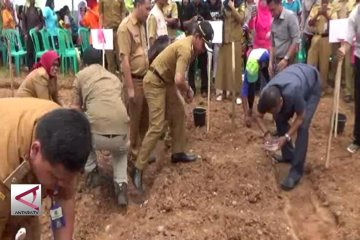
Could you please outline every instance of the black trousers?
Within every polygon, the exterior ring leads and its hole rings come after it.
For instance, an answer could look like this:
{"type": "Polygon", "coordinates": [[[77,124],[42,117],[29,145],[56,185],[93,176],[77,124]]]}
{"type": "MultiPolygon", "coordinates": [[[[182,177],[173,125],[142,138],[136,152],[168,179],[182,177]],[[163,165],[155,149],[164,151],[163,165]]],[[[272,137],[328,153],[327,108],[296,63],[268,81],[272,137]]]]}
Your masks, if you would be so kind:
{"type": "Polygon", "coordinates": [[[355,81],[354,87],[355,93],[354,92],[355,111],[355,117],[354,136],[354,143],[358,145],[360,145],[360,58],[356,57],[355,58],[355,77],[354,81],[355,81]]]}
{"type": "Polygon", "coordinates": [[[256,93],[261,90],[270,80],[270,76],[268,70],[268,62],[265,67],[264,67],[260,70],[259,79],[255,83],[249,84],[248,95],[248,101],[249,109],[251,109],[252,110],[256,93]],[[262,77],[265,81],[264,83],[262,81],[262,77]],[[265,85],[263,87],[262,84],[264,84],[265,85]]]}
{"type": "MultiPolygon", "coordinates": [[[[201,76],[201,93],[207,93],[208,89],[208,82],[207,63],[207,52],[206,52],[202,54],[201,54],[197,57],[198,61],[198,67],[200,68],[201,76]]],[[[196,61],[195,60],[189,65],[188,78],[189,84],[193,91],[196,93],[195,80],[195,65],[196,61]]]]}

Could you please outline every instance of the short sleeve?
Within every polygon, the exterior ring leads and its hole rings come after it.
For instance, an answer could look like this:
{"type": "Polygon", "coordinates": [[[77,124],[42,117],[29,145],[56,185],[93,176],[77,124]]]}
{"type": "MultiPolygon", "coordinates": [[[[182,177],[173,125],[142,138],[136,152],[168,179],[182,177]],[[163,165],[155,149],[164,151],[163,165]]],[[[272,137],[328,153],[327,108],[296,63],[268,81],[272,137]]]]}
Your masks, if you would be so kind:
{"type": "Polygon", "coordinates": [[[319,6],[317,5],[312,7],[310,12],[309,15],[309,19],[313,20],[317,14],[319,9],[319,6]]]}
{"type": "Polygon", "coordinates": [[[358,8],[355,8],[350,14],[348,21],[347,31],[346,42],[347,42],[352,45],[354,37],[356,34],[356,21],[355,23],[356,18],[356,14],[358,10],[358,8]]]}
{"type": "Polygon", "coordinates": [[[176,3],[172,3],[171,13],[171,17],[174,18],[176,18],[177,20],[178,16],[178,11],[177,4],[176,3]]]}
{"type": "Polygon", "coordinates": [[[156,30],[157,26],[156,19],[154,15],[151,15],[148,22],[148,32],[147,32],[149,40],[151,38],[156,38],[156,30]]]}
{"type": "Polygon", "coordinates": [[[130,55],[131,47],[131,37],[129,32],[125,25],[120,25],[117,35],[118,35],[118,44],[120,56],[124,55],[128,56],[130,55]]]}
{"type": "Polygon", "coordinates": [[[289,24],[290,36],[292,40],[292,44],[299,43],[300,43],[301,40],[300,35],[300,29],[299,22],[296,15],[292,14],[290,14],[289,17],[289,24]]]}
{"type": "Polygon", "coordinates": [[[191,54],[190,49],[186,49],[180,48],[177,53],[178,55],[176,65],[176,71],[175,73],[185,74],[190,63],[191,58],[191,54]]]}

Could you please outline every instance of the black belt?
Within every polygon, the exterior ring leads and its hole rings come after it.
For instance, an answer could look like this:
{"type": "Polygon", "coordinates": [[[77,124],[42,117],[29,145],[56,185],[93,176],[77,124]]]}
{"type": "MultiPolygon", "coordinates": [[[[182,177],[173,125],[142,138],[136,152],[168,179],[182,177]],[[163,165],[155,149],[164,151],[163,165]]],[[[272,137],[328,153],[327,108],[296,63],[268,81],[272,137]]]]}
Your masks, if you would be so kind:
{"type": "Polygon", "coordinates": [[[142,76],[139,75],[131,74],[131,77],[134,79],[143,79],[145,75],[140,75],[142,76]]]}
{"type": "Polygon", "coordinates": [[[151,67],[149,69],[150,73],[151,72],[156,76],[162,81],[165,83],[167,82],[162,78],[162,76],[160,74],[155,68],[151,67]]]}
{"type": "Polygon", "coordinates": [[[125,134],[103,134],[105,135],[101,135],[101,136],[109,138],[113,138],[121,136],[125,137],[123,138],[125,139],[127,135],[125,134]]]}
{"type": "Polygon", "coordinates": [[[315,34],[322,37],[323,38],[329,37],[329,33],[325,33],[321,34],[315,34]]]}

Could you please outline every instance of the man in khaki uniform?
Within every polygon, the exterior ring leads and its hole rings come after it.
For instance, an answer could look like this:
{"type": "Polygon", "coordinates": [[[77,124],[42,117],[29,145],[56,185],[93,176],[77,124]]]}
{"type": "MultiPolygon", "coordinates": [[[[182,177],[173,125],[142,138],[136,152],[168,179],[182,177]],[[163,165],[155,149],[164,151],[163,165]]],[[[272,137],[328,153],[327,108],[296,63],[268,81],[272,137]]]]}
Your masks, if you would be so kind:
{"type": "Polygon", "coordinates": [[[107,63],[107,69],[114,74],[118,71],[120,66],[118,57],[119,49],[119,45],[117,45],[117,34],[116,34],[118,27],[123,19],[125,18],[126,13],[126,9],[125,5],[124,0],[99,0],[100,28],[113,29],[113,36],[114,50],[106,50],[105,54],[107,63]]]}
{"type": "Polygon", "coordinates": [[[0,240],[15,240],[15,235],[20,228],[26,228],[26,239],[40,240],[41,231],[38,216],[11,216],[10,209],[10,194],[11,184],[41,184],[43,198],[47,195],[54,197],[56,202],[61,206],[66,225],[54,232],[55,239],[72,239],[74,230],[75,212],[75,196],[76,178],[84,166],[91,148],[91,135],[89,122],[83,114],[75,110],[63,109],[53,101],[33,98],[2,98],[0,102],[0,124],[1,128],[0,149],[0,180],[0,240]]]}
{"type": "MultiPolygon", "coordinates": [[[[344,96],[344,100],[347,102],[351,102],[354,97],[354,69],[352,63],[351,64],[352,53],[350,50],[346,55],[344,61],[343,68],[345,83],[344,96]]],[[[356,0],[333,0],[332,4],[336,11],[339,19],[341,19],[348,18],[350,13],[354,8],[356,4],[356,0]]],[[[333,44],[332,52],[333,56],[334,60],[338,49],[341,46],[338,44],[333,44]]],[[[332,64],[332,70],[335,74],[337,61],[331,61],[335,64],[332,64]]]]}
{"type": "Polygon", "coordinates": [[[322,0],[321,4],[314,5],[310,13],[309,18],[309,30],[314,34],[312,38],[311,45],[308,54],[307,63],[313,65],[319,69],[321,75],[322,83],[322,87],[323,95],[327,90],[328,85],[329,69],[329,60],[331,53],[331,45],[329,42],[329,21],[332,19],[337,19],[337,15],[335,10],[332,5],[328,3],[328,0],[322,0]]]}
{"type": "Polygon", "coordinates": [[[177,4],[171,0],[168,0],[168,3],[163,7],[163,11],[167,25],[168,36],[169,36],[171,42],[175,41],[176,37],[176,32],[178,28],[179,25],[178,12],[177,4]]]}
{"type": "Polygon", "coordinates": [[[128,110],[130,117],[130,157],[135,160],[142,141],[147,131],[149,119],[147,102],[146,101],[143,90],[143,79],[149,67],[149,62],[147,52],[146,36],[144,24],[148,16],[151,6],[150,0],[137,0],[135,6],[134,11],[127,17],[123,20],[119,27],[117,32],[119,44],[121,64],[122,76],[124,80],[126,92],[126,99],[128,110]]]}
{"type": "Polygon", "coordinates": [[[168,35],[166,17],[164,13],[164,9],[168,4],[167,0],[155,0],[155,4],[151,10],[146,23],[147,29],[147,36],[149,49],[152,46],[157,38],[164,35],[168,35]]]}
{"type": "Polygon", "coordinates": [[[185,112],[184,105],[181,98],[180,93],[184,96],[186,102],[191,102],[193,98],[193,92],[185,78],[185,74],[189,65],[194,58],[206,50],[211,50],[210,42],[213,40],[213,30],[209,22],[204,21],[197,25],[193,35],[177,41],[173,43],[160,53],[152,63],[144,79],[144,92],[149,107],[150,127],[144,139],[135,165],[131,172],[131,176],[135,186],[138,191],[142,192],[142,172],[147,164],[149,156],[154,149],[163,132],[165,119],[168,120],[172,135],[172,163],[196,161],[196,155],[185,154],[185,112]]]}
{"type": "Polygon", "coordinates": [[[127,153],[128,155],[129,119],[125,107],[122,101],[122,85],[118,77],[103,68],[101,64],[102,60],[102,55],[100,51],[90,47],[84,51],[84,63],[88,66],[77,74],[74,83],[74,99],[71,107],[81,109],[85,112],[90,122],[93,141],[93,149],[90,154],[85,167],[85,171],[87,175],[87,186],[92,187],[99,186],[101,177],[98,172],[96,150],[105,150],[110,151],[113,168],[115,194],[117,194],[117,202],[119,206],[126,207],[128,203],[127,196],[127,153]]]}

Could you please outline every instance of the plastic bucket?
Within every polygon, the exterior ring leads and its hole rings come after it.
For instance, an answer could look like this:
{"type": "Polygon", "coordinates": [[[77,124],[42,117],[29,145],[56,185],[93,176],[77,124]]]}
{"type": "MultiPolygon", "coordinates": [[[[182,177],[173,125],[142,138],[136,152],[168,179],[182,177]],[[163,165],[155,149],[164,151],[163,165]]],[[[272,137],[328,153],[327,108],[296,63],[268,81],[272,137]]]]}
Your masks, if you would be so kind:
{"type": "Polygon", "coordinates": [[[201,127],[205,126],[206,120],[206,109],[202,107],[197,107],[193,109],[193,116],[195,127],[201,127]]]}
{"type": "MultiPolygon", "coordinates": [[[[339,113],[338,115],[338,119],[337,134],[342,134],[344,131],[347,118],[345,114],[339,113]]],[[[335,121],[334,124],[335,126],[335,121]]],[[[334,130],[335,132],[335,129],[334,130]]]]}

